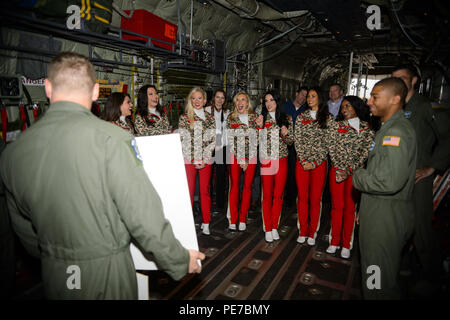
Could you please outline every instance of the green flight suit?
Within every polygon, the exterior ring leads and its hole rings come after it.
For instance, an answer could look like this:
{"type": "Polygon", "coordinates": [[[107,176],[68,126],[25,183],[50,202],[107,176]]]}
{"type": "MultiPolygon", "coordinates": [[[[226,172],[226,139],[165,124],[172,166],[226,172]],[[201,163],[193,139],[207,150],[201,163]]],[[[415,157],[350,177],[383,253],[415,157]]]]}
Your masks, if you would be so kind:
{"type": "MultiPolygon", "coordinates": [[[[433,110],[430,101],[416,92],[411,98],[405,106],[405,115],[410,121],[415,130],[417,138],[417,169],[428,167],[432,167],[438,171],[444,172],[450,163],[450,118],[447,110],[441,109],[437,109],[433,110]]],[[[433,197],[432,190],[434,174],[416,183],[413,192],[413,196],[415,211],[415,221],[413,237],[413,242],[418,256],[426,276],[431,280],[434,277],[438,277],[441,269],[439,246],[438,241],[432,228],[433,204],[433,197]]]]}
{"type": "Polygon", "coordinates": [[[365,299],[400,299],[400,292],[397,281],[402,249],[412,232],[414,215],[411,199],[414,183],[416,163],[416,139],[414,130],[408,120],[404,116],[404,111],[400,110],[384,123],[375,136],[373,148],[369,153],[367,168],[358,169],[353,176],[353,184],[355,188],[361,191],[360,220],[359,238],[361,257],[362,287],[365,299]],[[380,289],[370,289],[367,285],[368,276],[372,276],[372,272],[368,273],[368,267],[374,265],[380,267],[381,285],[380,289]],[[392,137],[389,142],[388,137],[392,137]]]}
{"type": "MultiPolygon", "coordinates": [[[[14,239],[7,208],[5,191],[1,179],[0,180],[0,299],[4,300],[5,299],[12,298],[13,290],[15,279],[15,264],[14,243],[14,239]]],[[[0,155],[6,146],[3,140],[0,137],[0,155]]]]}
{"type": "Polygon", "coordinates": [[[8,192],[7,197],[13,228],[29,252],[41,258],[43,283],[46,297],[50,299],[137,299],[137,283],[135,270],[129,248],[131,236],[147,252],[151,252],[160,270],[166,271],[176,281],[188,273],[189,253],[174,236],[170,224],[163,215],[162,204],[145,171],[136,151],[131,145],[133,138],[128,132],[110,123],[99,119],[83,106],[69,102],[57,102],[52,104],[46,114],[6,149],[1,158],[0,173],[8,192]]]}

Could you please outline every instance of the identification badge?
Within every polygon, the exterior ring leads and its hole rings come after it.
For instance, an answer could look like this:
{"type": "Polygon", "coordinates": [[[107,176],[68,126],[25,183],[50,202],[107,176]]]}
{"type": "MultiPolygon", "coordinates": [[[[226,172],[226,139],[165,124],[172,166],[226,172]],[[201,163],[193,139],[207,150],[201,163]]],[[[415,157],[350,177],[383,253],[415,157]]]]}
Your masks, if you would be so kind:
{"type": "Polygon", "coordinates": [[[398,147],[400,144],[401,137],[391,136],[385,136],[383,139],[382,145],[385,146],[393,146],[398,147]]]}

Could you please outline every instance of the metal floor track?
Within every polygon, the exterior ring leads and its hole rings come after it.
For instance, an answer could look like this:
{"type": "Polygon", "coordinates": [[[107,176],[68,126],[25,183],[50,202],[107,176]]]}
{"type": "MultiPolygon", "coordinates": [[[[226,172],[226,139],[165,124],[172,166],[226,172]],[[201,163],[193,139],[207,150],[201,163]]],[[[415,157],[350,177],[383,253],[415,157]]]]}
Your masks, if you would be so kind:
{"type": "MultiPolygon", "coordinates": [[[[201,233],[200,224],[196,223],[200,250],[206,254],[201,274],[185,276],[181,281],[174,281],[163,271],[149,271],[141,272],[149,276],[149,299],[180,300],[334,300],[361,300],[361,283],[357,234],[358,227],[355,228],[355,236],[351,259],[340,259],[340,249],[334,254],[329,254],[325,251],[328,246],[328,236],[330,228],[330,205],[324,202],[319,230],[315,246],[296,243],[298,235],[296,210],[283,208],[279,230],[280,240],[269,243],[265,243],[261,212],[250,212],[247,221],[247,230],[243,232],[232,232],[228,230],[228,222],[225,211],[212,215],[210,227],[211,235],[207,236],[201,233]]],[[[200,218],[196,216],[195,221],[199,222],[200,218]]]]}

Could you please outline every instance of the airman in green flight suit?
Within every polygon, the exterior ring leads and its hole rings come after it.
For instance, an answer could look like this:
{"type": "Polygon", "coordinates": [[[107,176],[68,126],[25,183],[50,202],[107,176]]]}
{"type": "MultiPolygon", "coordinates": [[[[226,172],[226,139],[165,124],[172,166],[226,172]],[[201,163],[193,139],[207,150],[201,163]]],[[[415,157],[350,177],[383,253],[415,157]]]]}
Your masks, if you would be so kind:
{"type": "Polygon", "coordinates": [[[439,282],[439,276],[442,270],[440,258],[439,243],[432,228],[433,206],[433,181],[436,172],[444,172],[450,166],[450,116],[449,111],[436,104],[434,105],[426,98],[414,90],[418,80],[418,72],[412,65],[402,65],[396,67],[391,76],[401,78],[404,82],[408,89],[405,108],[405,116],[412,124],[416,132],[418,152],[417,157],[416,180],[413,192],[413,197],[415,213],[415,221],[412,241],[424,273],[424,279],[435,283],[439,282]]]}
{"type": "Polygon", "coordinates": [[[359,236],[361,259],[362,285],[364,299],[397,299],[401,297],[397,279],[400,265],[401,251],[412,232],[414,216],[413,212],[412,195],[414,184],[416,164],[416,138],[414,130],[411,124],[404,116],[403,107],[406,95],[407,89],[403,82],[397,78],[387,78],[377,82],[372,91],[368,104],[373,115],[379,116],[382,122],[382,126],[375,136],[374,143],[369,153],[367,168],[358,169],[354,174],[353,179],[354,187],[362,192],[359,215],[360,229],[359,236]]]}
{"type": "Polygon", "coordinates": [[[91,103],[97,99],[99,90],[94,68],[87,58],[75,53],[66,52],[58,55],[49,65],[45,88],[51,104],[46,114],[31,127],[21,134],[18,139],[7,147],[1,158],[0,173],[6,187],[8,205],[13,228],[28,251],[41,259],[44,292],[47,299],[137,299],[137,283],[135,270],[129,247],[132,237],[144,251],[153,254],[157,266],[177,281],[188,273],[199,273],[201,268],[197,261],[205,258],[204,253],[185,249],[174,236],[170,223],[164,217],[161,200],[145,172],[132,136],[124,130],[110,123],[100,120],[90,112],[91,103]]]}

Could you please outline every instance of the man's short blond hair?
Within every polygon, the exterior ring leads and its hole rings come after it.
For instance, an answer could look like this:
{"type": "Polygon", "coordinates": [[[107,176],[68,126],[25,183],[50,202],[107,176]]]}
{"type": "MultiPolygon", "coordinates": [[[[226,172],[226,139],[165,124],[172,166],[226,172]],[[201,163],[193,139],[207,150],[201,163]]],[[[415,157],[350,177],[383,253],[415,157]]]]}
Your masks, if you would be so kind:
{"type": "Polygon", "coordinates": [[[48,79],[52,84],[53,90],[56,92],[69,93],[74,91],[86,94],[91,94],[94,85],[96,81],[96,76],[94,67],[85,56],[72,52],[62,52],[51,61],[48,67],[48,79]]]}

